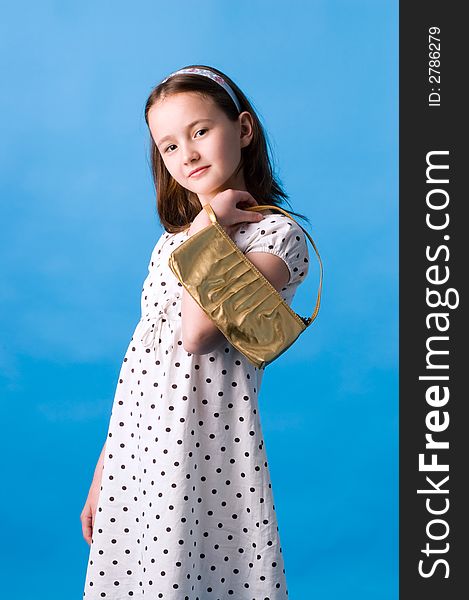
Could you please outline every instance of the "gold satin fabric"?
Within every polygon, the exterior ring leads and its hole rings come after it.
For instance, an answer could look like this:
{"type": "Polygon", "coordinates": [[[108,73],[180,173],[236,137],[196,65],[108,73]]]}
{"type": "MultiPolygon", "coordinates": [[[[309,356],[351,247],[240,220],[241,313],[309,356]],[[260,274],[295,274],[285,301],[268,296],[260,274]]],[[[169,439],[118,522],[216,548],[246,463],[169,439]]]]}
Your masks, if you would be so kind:
{"type": "Polygon", "coordinates": [[[310,319],[304,319],[294,312],[268,280],[243,253],[217,221],[212,221],[210,225],[191,236],[173,251],[169,259],[169,266],[177,278],[234,347],[240,351],[252,363],[259,368],[263,368],[287,350],[310,323],[310,319]]]}

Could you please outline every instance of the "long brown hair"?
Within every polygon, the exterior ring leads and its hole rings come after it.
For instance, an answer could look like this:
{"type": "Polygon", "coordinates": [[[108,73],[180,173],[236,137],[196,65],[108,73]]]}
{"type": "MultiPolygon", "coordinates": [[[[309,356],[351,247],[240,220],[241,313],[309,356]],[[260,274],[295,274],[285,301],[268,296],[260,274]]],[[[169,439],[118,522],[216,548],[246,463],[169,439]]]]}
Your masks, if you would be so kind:
{"type": "MultiPolygon", "coordinates": [[[[288,202],[288,197],[274,174],[267,147],[268,139],[263,127],[250,102],[236,84],[224,73],[212,67],[204,65],[190,65],[184,68],[192,67],[208,69],[221,76],[233,89],[239,101],[242,111],[249,111],[253,120],[253,137],[249,145],[241,149],[241,159],[238,171],[244,168],[244,178],[247,190],[259,204],[270,204],[278,207],[283,201],[288,202]]],[[[201,206],[196,194],[180,185],[168,172],[161,155],[150,133],[150,149],[151,171],[157,197],[157,209],[161,223],[167,232],[175,233],[186,229],[200,211],[201,206]]],[[[171,77],[166,81],[157,85],[151,92],[146,102],[144,116],[149,129],[148,115],[150,108],[159,100],[178,93],[187,92],[197,92],[205,98],[210,97],[231,121],[236,121],[239,113],[233,101],[224,89],[210,78],[195,74],[178,74],[171,77]]],[[[289,210],[292,214],[309,221],[305,216],[289,210]]],[[[272,152],[270,142],[268,148],[272,152]]]]}

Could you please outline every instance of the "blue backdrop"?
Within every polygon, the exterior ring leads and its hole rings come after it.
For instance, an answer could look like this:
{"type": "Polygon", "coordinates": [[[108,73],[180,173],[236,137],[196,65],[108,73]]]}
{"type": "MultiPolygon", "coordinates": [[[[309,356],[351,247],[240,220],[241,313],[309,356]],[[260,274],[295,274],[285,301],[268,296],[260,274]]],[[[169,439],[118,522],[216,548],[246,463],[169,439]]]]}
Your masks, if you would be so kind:
{"type": "MultiPolygon", "coordinates": [[[[2,76],[1,111],[1,334],[0,358],[3,464],[2,596],[9,599],[61,600],[81,597],[89,548],[81,534],[80,514],[106,433],[120,363],[139,316],[141,288],[152,249],[162,231],[158,224],[148,161],[148,136],[143,116],[144,102],[153,85],[170,72],[192,62],[212,65],[229,74],[255,104],[273,146],[278,175],[291,197],[293,210],[307,214],[325,266],[323,303],[318,319],[292,348],[266,369],[259,401],[291,600],[385,600],[398,598],[398,186],[398,1],[378,0],[314,0],[290,3],[269,0],[228,2],[74,2],[44,1],[5,5],[0,30],[2,76]]],[[[311,251],[311,273],[292,304],[300,314],[311,314],[316,292],[318,270],[311,251]]]]}

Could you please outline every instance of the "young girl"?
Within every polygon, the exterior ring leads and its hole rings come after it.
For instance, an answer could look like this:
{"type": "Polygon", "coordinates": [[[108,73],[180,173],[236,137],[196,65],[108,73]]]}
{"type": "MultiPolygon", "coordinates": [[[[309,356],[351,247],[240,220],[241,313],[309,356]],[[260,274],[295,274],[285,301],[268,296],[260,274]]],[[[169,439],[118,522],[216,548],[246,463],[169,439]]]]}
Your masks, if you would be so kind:
{"type": "Polygon", "coordinates": [[[221,225],[289,304],[308,271],[308,249],[302,228],[282,213],[245,211],[248,206],[259,204],[278,205],[285,196],[272,174],[264,132],[252,106],[234,82],[215,68],[198,65],[178,70],[160,83],[149,95],[144,115],[151,134],[151,155],[159,218],[165,230],[153,250],[141,297],[142,317],[135,329],[121,367],[108,432],[81,517],[83,534],[90,547],[84,594],[88,600],[141,598],[175,600],[277,600],[289,597],[266,452],[258,410],[258,397],[263,373],[230,344],[173,274],[167,263],[171,252],[195,233],[211,223],[203,205],[210,203],[221,225]]]}

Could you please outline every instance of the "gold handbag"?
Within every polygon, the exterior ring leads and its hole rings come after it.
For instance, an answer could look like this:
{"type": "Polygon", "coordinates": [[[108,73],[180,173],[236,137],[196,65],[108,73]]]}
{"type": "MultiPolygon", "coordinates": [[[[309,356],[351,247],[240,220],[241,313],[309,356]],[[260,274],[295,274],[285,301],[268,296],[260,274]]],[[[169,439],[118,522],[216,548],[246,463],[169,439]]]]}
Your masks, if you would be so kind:
{"type": "MultiPolygon", "coordinates": [[[[268,280],[244,254],[218,222],[210,204],[205,204],[204,208],[210,217],[211,224],[191,236],[170,254],[169,267],[185,288],[233,346],[258,368],[263,368],[287,350],[316,317],[320,306],[323,272],[322,262],[317,249],[310,235],[301,227],[313,246],[320,264],[320,279],[315,309],[310,317],[301,317],[292,309],[268,280]]],[[[246,208],[255,211],[266,209],[279,210],[296,222],[287,211],[272,205],[261,205],[246,208]]]]}

